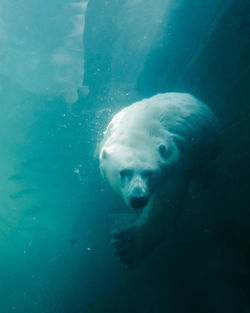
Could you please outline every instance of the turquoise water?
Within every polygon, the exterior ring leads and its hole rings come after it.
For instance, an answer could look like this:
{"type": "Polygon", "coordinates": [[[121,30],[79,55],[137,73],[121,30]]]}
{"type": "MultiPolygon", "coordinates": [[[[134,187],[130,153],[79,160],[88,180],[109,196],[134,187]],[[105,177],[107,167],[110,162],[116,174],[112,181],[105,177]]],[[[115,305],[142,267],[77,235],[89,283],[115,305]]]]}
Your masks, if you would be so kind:
{"type": "Polygon", "coordinates": [[[1,148],[0,177],[0,313],[209,313],[250,313],[249,267],[250,263],[249,245],[250,241],[249,224],[249,130],[249,8],[246,0],[227,0],[198,2],[194,0],[105,1],[93,0],[76,2],[69,0],[35,1],[27,0],[17,3],[12,0],[3,0],[0,6],[0,144],[1,148]],[[167,91],[191,92],[212,108],[221,123],[221,151],[218,160],[218,173],[214,186],[201,194],[190,196],[178,228],[170,239],[156,250],[135,271],[129,271],[118,261],[110,244],[112,230],[121,223],[126,224],[134,217],[121,200],[101,178],[96,151],[104,130],[111,117],[123,107],[137,100],[167,91]]]}

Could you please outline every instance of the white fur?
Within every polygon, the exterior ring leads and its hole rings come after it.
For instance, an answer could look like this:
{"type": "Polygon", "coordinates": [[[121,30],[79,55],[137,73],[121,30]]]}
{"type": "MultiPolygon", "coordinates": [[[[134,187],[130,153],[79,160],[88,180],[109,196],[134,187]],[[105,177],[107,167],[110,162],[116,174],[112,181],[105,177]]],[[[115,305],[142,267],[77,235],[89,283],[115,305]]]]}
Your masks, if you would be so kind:
{"type": "Polygon", "coordinates": [[[104,134],[104,138],[101,144],[100,153],[100,168],[102,173],[116,191],[120,193],[120,180],[119,173],[122,168],[134,168],[138,170],[149,168],[155,170],[161,170],[166,171],[166,165],[171,168],[179,161],[179,167],[187,163],[193,163],[192,160],[186,160],[185,157],[190,155],[194,149],[199,153],[199,145],[203,140],[207,140],[214,132],[217,126],[217,122],[215,116],[207,106],[189,94],[175,93],[165,93],[156,95],[152,97],[133,104],[123,109],[113,117],[104,134]],[[168,160],[162,161],[156,148],[163,143],[170,152],[170,156],[168,160]],[[102,157],[104,150],[108,157],[106,160],[102,157]]]}

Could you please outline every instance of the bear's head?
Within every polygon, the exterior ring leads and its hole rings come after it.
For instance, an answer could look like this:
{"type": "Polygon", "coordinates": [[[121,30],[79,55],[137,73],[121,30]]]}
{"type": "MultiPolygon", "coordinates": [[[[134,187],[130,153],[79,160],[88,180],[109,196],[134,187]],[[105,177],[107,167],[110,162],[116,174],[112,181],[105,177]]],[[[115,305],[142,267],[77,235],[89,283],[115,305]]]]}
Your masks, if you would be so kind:
{"type": "Polygon", "coordinates": [[[134,209],[142,209],[148,205],[157,187],[161,182],[162,179],[166,174],[167,169],[174,159],[176,159],[176,155],[174,147],[167,147],[165,143],[160,143],[156,145],[151,145],[154,143],[145,141],[135,145],[120,144],[105,145],[101,148],[99,157],[100,163],[100,169],[103,176],[109,183],[113,189],[121,195],[125,201],[126,205],[134,209]]]}

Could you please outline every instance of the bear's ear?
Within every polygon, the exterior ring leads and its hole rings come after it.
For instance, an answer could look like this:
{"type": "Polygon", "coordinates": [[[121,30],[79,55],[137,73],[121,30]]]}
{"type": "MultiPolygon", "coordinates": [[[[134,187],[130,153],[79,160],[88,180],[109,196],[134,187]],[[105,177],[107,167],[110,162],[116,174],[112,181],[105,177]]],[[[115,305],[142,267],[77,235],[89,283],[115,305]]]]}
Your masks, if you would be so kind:
{"type": "Polygon", "coordinates": [[[161,157],[165,162],[169,157],[170,155],[170,152],[164,144],[160,144],[162,145],[159,145],[158,150],[161,157]]]}
{"type": "Polygon", "coordinates": [[[107,159],[108,155],[107,151],[105,149],[102,151],[101,158],[103,160],[107,159]]]}

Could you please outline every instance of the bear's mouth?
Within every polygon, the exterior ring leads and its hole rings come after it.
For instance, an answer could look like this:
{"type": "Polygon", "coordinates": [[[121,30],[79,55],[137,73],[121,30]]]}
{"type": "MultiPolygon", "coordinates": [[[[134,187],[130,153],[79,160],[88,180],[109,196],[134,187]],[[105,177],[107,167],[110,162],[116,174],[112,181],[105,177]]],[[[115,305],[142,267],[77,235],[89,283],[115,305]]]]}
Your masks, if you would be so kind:
{"type": "Polygon", "coordinates": [[[132,208],[137,209],[141,209],[145,207],[147,205],[148,201],[148,197],[144,196],[139,196],[141,197],[132,197],[130,200],[130,204],[132,208]]]}

